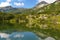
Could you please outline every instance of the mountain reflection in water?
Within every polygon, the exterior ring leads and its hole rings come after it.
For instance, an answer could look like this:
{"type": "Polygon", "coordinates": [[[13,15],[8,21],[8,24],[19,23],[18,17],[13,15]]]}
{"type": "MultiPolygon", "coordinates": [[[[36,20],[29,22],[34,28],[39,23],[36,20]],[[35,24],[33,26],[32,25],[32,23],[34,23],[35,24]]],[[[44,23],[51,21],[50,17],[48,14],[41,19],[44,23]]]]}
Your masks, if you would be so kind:
{"type": "Polygon", "coordinates": [[[10,34],[4,33],[0,33],[0,40],[39,40],[38,37],[38,36],[31,32],[15,32],[10,34]]]}

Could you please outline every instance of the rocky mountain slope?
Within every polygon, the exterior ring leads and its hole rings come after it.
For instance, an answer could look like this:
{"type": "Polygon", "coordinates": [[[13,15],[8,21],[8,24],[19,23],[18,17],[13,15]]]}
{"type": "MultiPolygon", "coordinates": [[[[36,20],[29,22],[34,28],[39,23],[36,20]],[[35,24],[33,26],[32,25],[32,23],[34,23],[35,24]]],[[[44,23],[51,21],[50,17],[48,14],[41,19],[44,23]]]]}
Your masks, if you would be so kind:
{"type": "Polygon", "coordinates": [[[38,9],[36,9],[37,13],[41,13],[46,14],[46,13],[49,14],[60,14],[57,12],[60,12],[60,1],[55,1],[54,3],[50,4],[48,4],[48,5],[38,9]]]}
{"type": "Polygon", "coordinates": [[[41,2],[37,4],[34,8],[34,9],[38,9],[44,6],[48,5],[48,3],[44,1],[41,1],[41,2]]]}
{"type": "Polygon", "coordinates": [[[8,7],[0,7],[0,11],[3,12],[8,12],[14,10],[15,10],[17,9],[10,6],[6,6],[8,7]]]}

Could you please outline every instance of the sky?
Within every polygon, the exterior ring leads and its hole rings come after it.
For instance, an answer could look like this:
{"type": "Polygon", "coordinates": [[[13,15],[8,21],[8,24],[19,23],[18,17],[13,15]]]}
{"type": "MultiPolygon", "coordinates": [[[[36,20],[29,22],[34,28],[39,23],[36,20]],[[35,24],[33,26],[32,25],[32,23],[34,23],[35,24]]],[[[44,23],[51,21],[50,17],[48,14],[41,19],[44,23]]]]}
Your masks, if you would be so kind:
{"type": "Polygon", "coordinates": [[[0,7],[13,6],[11,7],[22,8],[20,7],[27,8],[31,8],[35,6],[37,4],[42,1],[46,1],[48,3],[52,3],[56,1],[57,0],[0,0],[0,7]]]}

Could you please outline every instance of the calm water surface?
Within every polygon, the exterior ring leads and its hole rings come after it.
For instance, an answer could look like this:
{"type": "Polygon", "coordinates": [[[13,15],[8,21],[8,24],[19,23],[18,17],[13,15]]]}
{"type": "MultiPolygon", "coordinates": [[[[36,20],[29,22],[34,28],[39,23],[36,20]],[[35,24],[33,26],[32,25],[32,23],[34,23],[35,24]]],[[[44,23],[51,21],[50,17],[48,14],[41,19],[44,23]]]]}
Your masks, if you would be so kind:
{"type": "Polygon", "coordinates": [[[4,33],[0,33],[0,40],[40,40],[37,35],[31,32],[15,32],[10,34],[4,33]]]}

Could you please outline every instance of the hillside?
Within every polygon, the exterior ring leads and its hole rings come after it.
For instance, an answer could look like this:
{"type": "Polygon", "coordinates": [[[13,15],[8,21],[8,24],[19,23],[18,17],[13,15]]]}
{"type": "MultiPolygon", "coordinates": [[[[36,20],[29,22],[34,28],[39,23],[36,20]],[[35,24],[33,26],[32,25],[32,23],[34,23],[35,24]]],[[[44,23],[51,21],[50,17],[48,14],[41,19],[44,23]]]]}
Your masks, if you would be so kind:
{"type": "Polygon", "coordinates": [[[8,7],[0,7],[0,12],[8,13],[12,13],[10,12],[17,14],[15,13],[19,14],[17,13],[23,13],[27,11],[31,9],[23,8],[15,8],[11,6],[6,6],[8,7]],[[24,11],[24,12],[23,12],[23,11],[24,11]]]}
{"type": "Polygon", "coordinates": [[[57,1],[53,3],[43,7],[39,9],[37,9],[38,13],[43,12],[46,14],[47,13],[47,14],[51,14],[52,13],[52,14],[60,14],[56,12],[60,12],[60,8],[59,7],[60,7],[60,1],[57,1]],[[51,12],[51,13],[50,12],[51,12]],[[53,12],[53,13],[52,12],[53,12]]]}

